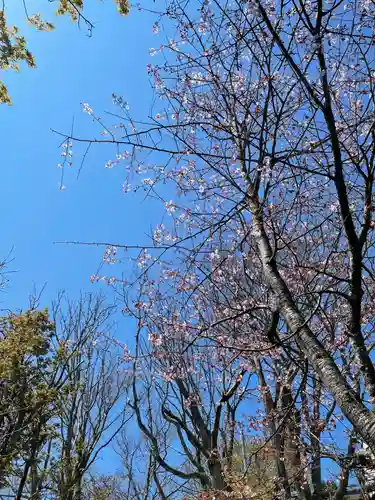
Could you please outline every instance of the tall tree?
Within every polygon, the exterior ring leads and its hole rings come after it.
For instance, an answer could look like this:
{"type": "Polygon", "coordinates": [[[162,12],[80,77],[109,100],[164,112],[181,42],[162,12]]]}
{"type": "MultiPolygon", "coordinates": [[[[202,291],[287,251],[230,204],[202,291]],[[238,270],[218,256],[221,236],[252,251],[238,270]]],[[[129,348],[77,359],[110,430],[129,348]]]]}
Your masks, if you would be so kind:
{"type": "MultiPolygon", "coordinates": [[[[365,1],[324,3],[320,0],[304,3],[255,0],[246,4],[236,1],[230,4],[216,0],[210,3],[198,1],[195,9],[183,2],[174,1],[158,16],[155,31],[162,31],[162,21],[170,19],[176,28],[174,40],[167,26],[165,32],[170,41],[162,46],[164,64],[149,64],[148,69],[159,97],[149,124],[140,129],[135,118],[122,108],[121,138],[117,136],[119,128],[112,128],[110,138],[97,140],[130,149],[115,161],[131,160],[133,170],[148,171],[140,184],[149,193],[162,199],[175,224],[159,227],[154,235],[155,244],[170,247],[185,264],[185,287],[194,278],[194,291],[206,277],[207,252],[215,253],[215,248],[242,259],[248,277],[262,288],[262,304],[278,311],[285,323],[279,343],[288,351],[291,342],[295,342],[359,436],[375,450],[375,417],[371,410],[375,394],[375,371],[371,357],[373,334],[372,298],[374,293],[373,248],[374,111],[373,66],[374,55],[372,7],[365,1]],[[361,384],[352,387],[351,376],[336,355],[339,348],[350,352],[354,361],[350,370],[360,370],[361,384]],[[186,195],[169,202],[165,194],[165,182],[177,188],[176,193],[186,195]],[[164,153],[167,157],[162,168],[160,158],[164,153]]],[[[259,307],[261,300],[250,289],[246,300],[259,307]]],[[[150,264],[155,260],[144,253],[144,260],[150,264]]],[[[93,140],[67,137],[88,142],[93,140]]]]}
{"type": "Polygon", "coordinates": [[[0,378],[1,382],[0,397],[0,470],[1,482],[6,482],[6,477],[11,467],[12,461],[22,456],[34,440],[34,430],[36,426],[40,426],[40,432],[46,432],[46,425],[51,413],[51,407],[56,397],[56,387],[50,387],[43,375],[44,370],[48,371],[51,362],[50,353],[50,343],[54,325],[50,320],[47,311],[35,311],[31,310],[20,314],[11,314],[1,319],[0,350],[0,378]],[[41,424],[40,415],[44,417],[41,424]]]}
{"type": "Polygon", "coordinates": [[[66,379],[64,396],[57,401],[59,430],[56,444],[58,451],[58,462],[56,482],[59,498],[69,500],[81,500],[84,475],[95,461],[103,449],[108,446],[126,422],[127,416],[124,405],[124,397],[127,385],[127,379],[122,370],[122,352],[117,350],[108,327],[112,309],[106,306],[103,298],[88,295],[75,302],[69,300],[65,303],[57,304],[54,310],[59,334],[59,344],[62,351],[63,369],[66,379]]]}
{"type": "MultiPolygon", "coordinates": [[[[35,499],[48,498],[70,500],[81,500],[89,469],[122,429],[128,417],[125,405],[127,378],[123,371],[122,353],[112,338],[110,322],[113,308],[107,306],[102,296],[84,295],[77,301],[70,300],[63,293],[52,307],[53,322],[48,323],[49,344],[41,344],[39,330],[35,334],[39,337],[33,337],[24,327],[17,335],[23,351],[31,348],[40,350],[40,356],[44,355],[44,363],[34,364],[32,373],[36,381],[30,377],[12,391],[13,407],[21,406],[18,401],[32,398],[33,406],[25,412],[22,406],[19,415],[26,415],[7,440],[7,448],[13,452],[5,456],[10,467],[3,472],[17,500],[27,497],[35,499]],[[22,425],[22,431],[15,441],[12,437],[22,425]]],[[[41,313],[34,311],[31,316],[35,320],[41,313]]]]}

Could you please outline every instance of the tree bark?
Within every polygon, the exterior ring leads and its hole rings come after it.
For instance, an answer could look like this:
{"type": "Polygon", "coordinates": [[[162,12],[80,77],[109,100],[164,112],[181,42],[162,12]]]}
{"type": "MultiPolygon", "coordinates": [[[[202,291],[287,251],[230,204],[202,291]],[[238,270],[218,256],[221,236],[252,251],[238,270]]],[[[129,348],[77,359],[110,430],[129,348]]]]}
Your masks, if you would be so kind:
{"type": "Polygon", "coordinates": [[[253,217],[253,233],[256,239],[265,276],[267,282],[278,301],[278,306],[292,334],[294,334],[297,342],[315,370],[317,371],[325,386],[333,395],[345,416],[351,423],[359,435],[371,448],[375,453],[375,415],[364,405],[359,396],[349,385],[330,355],[319,340],[311,330],[295,303],[286,283],[280,275],[270,242],[264,227],[260,204],[256,194],[249,188],[248,193],[248,199],[249,207],[253,217]]]}

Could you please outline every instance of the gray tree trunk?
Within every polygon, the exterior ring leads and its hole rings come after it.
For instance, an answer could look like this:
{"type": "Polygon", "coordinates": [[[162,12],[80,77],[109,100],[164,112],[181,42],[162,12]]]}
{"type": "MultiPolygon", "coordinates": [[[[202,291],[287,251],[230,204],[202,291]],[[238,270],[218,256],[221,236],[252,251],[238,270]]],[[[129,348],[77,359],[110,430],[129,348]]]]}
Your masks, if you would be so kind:
{"type": "Polygon", "coordinates": [[[297,343],[321,378],[325,386],[333,395],[345,416],[351,423],[356,431],[375,453],[375,415],[364,405],[359,396],[349,385],[330,355],[306,323],[305,319],[299,311],[286,284],[278,271],[277,263],[273,257],[273,251],[263,223],[260,204],[251,192],[248,196],[250,209],[253,216],[253,233],[256,239],[267,283],[277,298],[280,311],[286,321],[291,333],[295,334],[297,343]]]}

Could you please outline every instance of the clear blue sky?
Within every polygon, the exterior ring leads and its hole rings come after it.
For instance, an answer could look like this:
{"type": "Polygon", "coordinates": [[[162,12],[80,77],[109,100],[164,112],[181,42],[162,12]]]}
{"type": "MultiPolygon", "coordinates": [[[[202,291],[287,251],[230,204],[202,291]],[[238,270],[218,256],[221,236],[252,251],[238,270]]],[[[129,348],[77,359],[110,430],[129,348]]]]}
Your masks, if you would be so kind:
{"type": "Polygon", "coordinates": [[[1,75],[8,85],[13,102],[13,107],[0,106],[2,146],[0,177],[1,194],[2,234],[0,245],[0,257],[6,256],[13,246],[11,270],[18,271],[11,275],[10,288],[0,298],[2,307],[13,309],[26,306],[28,295],[35,283],[38,288],[48,282],[43,302],[47,303],[62,287],[74,296],[81,290],[94,291],[95,287],[90,284],[89,277],[96,270],[103,248],[54,245],[55,241],[75,240],[138,243],[150,226],[150,207],[131,195],[122,194],[123,172],[121,168],[105,169],[103,164],[115,154],[104,148],[93,149],[77,182],[76,176],[81,158],[75,158],[75,164],[65,179],[66,190],[59,191],[60,171],[57,166],[60,160],[59,138],[51,133],[50,128],[68,132],[75,116],[75,131],[83,136],[92,136],[97,130],[87,114],[81,113],[80,102],[87,102],[100,113],[112,106],[112,91],[124,97],[137,115],[147,116],[150,100],[150,87],[147,76],[146,66],[150,58],[148,51],[156,42],[151,30],[152,18],[134,9],[128,18],[119,17],[114,1],[85,0],[87,15],[96,25],[92,38],[88,38],[84,24],[81,30],[66,17],[54,19],[55,4],[51,4],[46,0],[28,0],[29,13],[41,12],[56,24],[54,33],[39,33],[25,24],[22,0],[10,0],[9,5],[8,20],[22,28],[37,62],[36,70],[23,67],[19,74],[7,72],[1,75]]]}

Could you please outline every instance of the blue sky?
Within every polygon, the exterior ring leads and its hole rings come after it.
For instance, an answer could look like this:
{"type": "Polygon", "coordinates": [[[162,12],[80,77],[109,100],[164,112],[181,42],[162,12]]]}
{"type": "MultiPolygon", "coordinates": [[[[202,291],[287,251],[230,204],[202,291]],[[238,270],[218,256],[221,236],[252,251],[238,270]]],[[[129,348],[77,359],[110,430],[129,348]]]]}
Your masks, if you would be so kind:
{"type": "MultiPolygon", "coordinates": [[[[8,5],[8,23],[20,26],[36,59],[37,69],[22,68],[20,74],[8,72],[0,76],[8,84],[13,106],[0,106],[2,142],[0,178],[2,225],[2,237],[0,241],[0,258],[6,257],[12,249],[9,287],[0,296],[0,308],[15,310],[27,307],[29,293],[47,283],[40,305],[48,305],[60,289],[65,289],[73,299],[82,291],[99,291],[99,286],[90,284],[89,278],[98,267],[104,248],[81,246],[55,245],[55,241],[104,241],[134,244],[142,241],[151,224],[156,223],[157,213],[139,197],[121,192],[124,174],[120,167],[109,170],[104,168],[106,161],[114,156],[113,150],[101,148],[92,149],[77,182],[76,176],[82,157],[74,158],[74,164],[65,177],[65,191],[59,189],[61,171],[56,166],[61,161],[59,144],[62,140],[51,132],[51,128],[65,132],[70,130],[73,117],[77,134],[91,138],[98,131],[87,114],[82,113],[80,103],[86,102],[99,113],[112,107],[112,92],[122,96],[128,101],[135,115],[147,116],[151,94],[146,67],[150,59],[149,49],[156,42],[151,30],[153,18],[135,10],[126,19],[118,15],[114,1],[86,0],[86,14],[96,27],[90,39],[83,24],[81,30],[66,17],[55,19],[54,8],[47,0],[27,0],[29,15],[38,12],[54,22],[56,29],[51,33],[38,32],[27,25],[21,0],[9,0],[8,5]]],[[[108,451],[96,467],[104,472],[119,466],[118,456],[108,451]]],[[[122,324],[118,330],[124,342],[131,331],[122,324]]],[[[113,296],[108,289],[109,300],[113,296]]]]}
{"type": "Polygon", "coordinates": [[[107,160],[114,157],[113,151],[103,148],[92,149],[78,182],[76,176],[81,158],[77,157],[65,180],[66,190],[59,191],[60,171],[57,166],[60,160],[59,138],[51,133],[50,128],[69,132],[74,116],[76,133],[83,136],[93,136],[97,130],[87,114],[81,113],[80,102],[87,102],[99,113],[112,106],[112,92],[123,96],[130,104],[134,113],[145,116],[149,108],[150,86],[147,77],[146,65],[150,58],[148,51],[155,41],[151,28],[153,19],[134,10],[126,19],[119,16],[114,2],[86,1],[87,15],[96,26],[92,38],[88,37],[84,24],[80,29],[67,18],[54,18],[54,7],[45,0],[28,0],[29,13],[41,12],[55,23],[56,29],[53,33],[36,32],[25,23],[22,1],[9,2],[8,21],[20,26],[36,59],[37,69],[23,67],[19,74],[7,72],[1,76],[8,85],[13,102],[11,107],[1,106],[2,164],[0,171],[2,230],[0,257],[6,256],[12,248],[11,279],[10,287],[0,298],[0,307],[13,309],[25,307],[35,282],[37,289],[48,282],[41,302],[48,303],[58,289],[65,288],[73,297],[81,290],[94,291],[95,287],[89,283],[89,277],[96,269],[104,248],[55,245],[55,241],[79,240],[135,243],[140,241],[151,224],[149,207],[134,196],[124,195],[121,190],[124,174],[121,168],[105,169],[104,165],[107,160]]]}

